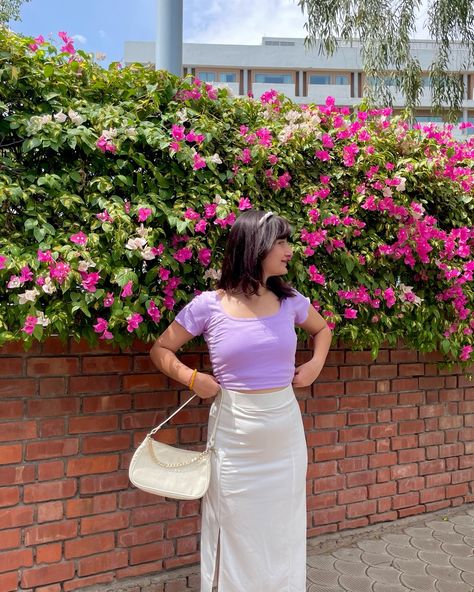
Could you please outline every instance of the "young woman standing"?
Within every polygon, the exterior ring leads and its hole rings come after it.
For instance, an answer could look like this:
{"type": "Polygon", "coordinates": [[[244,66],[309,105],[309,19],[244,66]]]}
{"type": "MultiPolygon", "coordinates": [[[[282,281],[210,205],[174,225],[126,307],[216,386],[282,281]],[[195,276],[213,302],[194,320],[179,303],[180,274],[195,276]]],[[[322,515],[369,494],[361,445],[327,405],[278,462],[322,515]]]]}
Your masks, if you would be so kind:
{"type": "Polygon", "coordinates": [[[282,280],[293,253],[288,241],[292,228],[285,219],[270,212],[249,210],[239,216],[230,231],[217,290],[203,292],[184,307],[155,343],[151,351],[152,360],[163,373],[188,386],[202,398],[217,397],[211,406],[208,433],[217,424],[210,485],[203,501],[201,544],[201,592],[211,592],[217,569],[218,592],[306,592],[306,486],[307,452],[301,414],[293,389],[311,385],[321,372],[331,343],[332,334],[323,318],[312,307],[309,300],[282,280]],[[201,333],[207,341],[214,375],[197,372],[179,361],[175,353],[187,342],[201,333]],[[295,368],[296,338],[295,324],[314,337],[314,352],[311,360],[295,368]]]}

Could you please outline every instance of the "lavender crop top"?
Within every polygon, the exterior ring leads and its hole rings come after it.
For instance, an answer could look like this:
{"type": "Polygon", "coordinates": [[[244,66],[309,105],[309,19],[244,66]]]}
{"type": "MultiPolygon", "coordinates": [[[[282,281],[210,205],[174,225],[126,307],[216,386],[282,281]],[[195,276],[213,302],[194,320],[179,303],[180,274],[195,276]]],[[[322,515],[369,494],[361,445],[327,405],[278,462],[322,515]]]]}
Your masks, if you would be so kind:
{"type": "Polygon", "coordinates": [[[254,318],[239,318],[231,316],[223,310],[216,291],[206,291],[197,296],[176,315],[175,320],[194,336],[203,335],[208,347],[214,376],[223,387],[233,390],[254,390],[281,387],[285,387],[291,384],[294,376],[297,338],[294,325],[303,323],[307,319],[310,303],[308,299],[294,289],[295,296],[281,300],[279,312],[270,316],[254,318]]]}

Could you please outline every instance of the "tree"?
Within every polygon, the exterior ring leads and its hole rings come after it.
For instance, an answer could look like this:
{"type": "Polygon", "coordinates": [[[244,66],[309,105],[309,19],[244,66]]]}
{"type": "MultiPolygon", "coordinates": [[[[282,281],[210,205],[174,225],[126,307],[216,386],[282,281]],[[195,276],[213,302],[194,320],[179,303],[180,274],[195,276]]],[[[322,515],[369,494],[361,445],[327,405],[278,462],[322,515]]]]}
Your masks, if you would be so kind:
{"type": "MultiPolygon", "coordinates": [[[[298,0],[298,4],[307,15],[306,28],[308,32],[307,43],[312,46],[319,45],[321,52],[332,56],[340,41],[360,40],[365,73],[370,84],[366,84],[364,91],[368,101],[377,104],[390,105],[393,97],[386,83],[387,76],[395,80],[396,88],[404,94],[407,108],[410,112],[418,105],[422,90],[422,72],[419,60],[410,52],[410,41],[416,30],[416,21],[424,0],[298,0]]],[[[433,108],[438,112],[444,111],[449,119],[455,119],[461,110],[464,93],[463,72],[467,70],[473,62],[474,48],[474,0],[427,0],[427,27],[430,35],[437,45],[437,50],[429,72],[430,76],[433,108]],[[459,56],[453,59],[454,49],[459,56]]]]}
{"type": "Polygon", "coordinates": [[[6,23],[12,20],[20,20],[20,7],[24,2],[28,2],[31,0],[0,0],[0,23],[6,23]]]}

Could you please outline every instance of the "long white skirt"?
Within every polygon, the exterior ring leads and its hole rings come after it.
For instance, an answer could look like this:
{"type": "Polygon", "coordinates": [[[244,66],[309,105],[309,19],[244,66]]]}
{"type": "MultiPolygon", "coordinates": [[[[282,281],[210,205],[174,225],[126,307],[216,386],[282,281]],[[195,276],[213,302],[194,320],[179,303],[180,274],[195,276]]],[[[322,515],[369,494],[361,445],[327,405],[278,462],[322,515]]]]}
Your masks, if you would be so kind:
{"type": "Polygon", "coordinates": [[[208,432],[212,431],[220,401],[222,405],[217,427],[210,486],[203,500],[203,509],[201,543],[201,592],[211,592],[217,566],[218,592],[306,592],[306,487],[307,451],[301,414],[291,385],[277,392],[257,394],[244,394],[224,388],[211,407],[208,432]]]}

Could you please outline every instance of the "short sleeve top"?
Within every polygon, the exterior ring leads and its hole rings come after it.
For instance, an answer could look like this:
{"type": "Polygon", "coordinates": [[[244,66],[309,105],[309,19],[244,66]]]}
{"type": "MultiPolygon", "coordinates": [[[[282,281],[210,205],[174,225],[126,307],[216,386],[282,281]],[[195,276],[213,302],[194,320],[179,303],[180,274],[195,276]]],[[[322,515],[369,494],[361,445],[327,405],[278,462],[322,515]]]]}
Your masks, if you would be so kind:
{"type": "Polygon", "coordinates": [[[232,390],[255,390],[288,386],[293,381],[297,340],[295,325],[302,324],[307,318],[310,305],[309,299],[293,289],[294,296],[285,298],[280,301],[280,308],[278,312],[269,316],[246,318],[234,317],[224,311],[217,291],[206,291],[197,296],[178,313],[175,320],[194,336],[203,335],[208,347],[214,375],[221,385],[232,390]]]}

